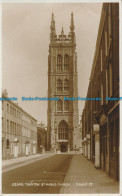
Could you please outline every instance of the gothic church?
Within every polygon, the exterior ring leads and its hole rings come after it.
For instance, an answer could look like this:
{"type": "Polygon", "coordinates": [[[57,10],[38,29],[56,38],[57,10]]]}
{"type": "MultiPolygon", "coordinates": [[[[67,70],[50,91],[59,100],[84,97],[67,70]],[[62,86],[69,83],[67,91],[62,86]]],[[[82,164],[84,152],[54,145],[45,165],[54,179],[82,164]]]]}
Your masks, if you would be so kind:
{"type": "Polygon", "coordinates": [[[48,101],[48,109],[47,113],[48,119],[48,149],[52,150],[55,152],[69,152],[78,148],[77,139],[78,139],[79,125],[78,105],[78,101],[74,101],[64,100],[64,97],[70,98],[73,97],[78,97],[78,83],[77,60],[76,45],[76,41],[74,29],[74,24],[73,13],[71,13],[71,18],[70,31],[68,35],[64,35],[63,27],[60,35],[57,35],[56,32],[54,14],[52,14],[50,30],[50,42],[49,46],[48,65],[48,97],[57,97],[60,99],[57,101],[48,101]]]}

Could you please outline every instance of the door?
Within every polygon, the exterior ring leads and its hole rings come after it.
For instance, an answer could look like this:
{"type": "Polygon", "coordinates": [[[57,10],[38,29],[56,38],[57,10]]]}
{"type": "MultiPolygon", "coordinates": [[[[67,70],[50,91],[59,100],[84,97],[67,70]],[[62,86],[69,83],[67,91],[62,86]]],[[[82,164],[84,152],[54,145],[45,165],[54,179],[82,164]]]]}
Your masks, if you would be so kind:
{"type": "Polygon", "coordinates": [[[67,150],[67,145],[65,144],[61,144],[61,152],[66,152],[67,150]]]}

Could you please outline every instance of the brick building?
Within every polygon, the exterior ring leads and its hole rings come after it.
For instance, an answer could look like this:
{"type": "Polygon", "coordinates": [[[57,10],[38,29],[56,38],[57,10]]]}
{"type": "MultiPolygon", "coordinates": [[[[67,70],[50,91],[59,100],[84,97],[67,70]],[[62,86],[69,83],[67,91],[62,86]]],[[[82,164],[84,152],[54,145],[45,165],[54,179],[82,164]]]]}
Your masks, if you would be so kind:
{"type": "MultiPolygon", "coordinates": [[[[37,152],[37,120],[35,119],[29,114],[20,107],[19,107],[17,103],[15,103],[12,101],[5,100],[3,101],[2,102],[2,157],[3,159],[27,155],[34,154],[37,152]]],[[[7,97],[7,93],[4,89],[2,97],[8,98],[7,97]]]]}
{"type": "Polygon", "coordinates": [[[119,180],[119,100],[114,101],[105,99],[107,97],[112,98],[114,97],[119,98],[119,3],[103,3],[103,5],[98,33],[95,52],[90,78],[90,80],[87,93],[87,97],[101,98],[101,101],[86,101],[82,115],[82,130],[83,148],[83,152],[85,156],[89,159],[94,162],[96,168],[100,168],[110,175],[113,179],[119,180]]]}
{"type": "Polygon", "coordinates": [[[79,127],[78,123],[79,119],[78,112],[78,101],[74,101],[64,100],[64,97],[70,98],[73,97],[77,97],[78,95],[77,79],[78,75],[77,68],[77,63],[76,42],[75,38],[74,25],[73,14],[72,12],[71,17],[70,31],[68,35],[65,35],[62,27],[61,35],[57,36],[56,33],[54,15],[52,14],[51,24],[50,29],[51,30],[50,35],[49,53],[48,60],[48,97],[57,97],[61,100],[57,101],[48,101],[48,148],[60,152],[67,152],[73,150],[78,147],[78,137],[79,127]]]}

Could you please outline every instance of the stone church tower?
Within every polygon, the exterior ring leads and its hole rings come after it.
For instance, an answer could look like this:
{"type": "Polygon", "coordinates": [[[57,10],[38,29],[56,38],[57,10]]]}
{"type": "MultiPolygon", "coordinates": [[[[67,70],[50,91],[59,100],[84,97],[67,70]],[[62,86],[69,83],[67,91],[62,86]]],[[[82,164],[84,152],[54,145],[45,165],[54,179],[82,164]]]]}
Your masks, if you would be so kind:
{"type": "Polygon", "coordinates": [[[47,113],[48,117],[48,149],[50,149],[59,152],[68,152],[78,147],[77,143],[77,139],[79,130],[79,126],[78,105],[78,101],[76,100],[74,101],[70,100],[64,100],[64,97],[71,98],[78,98],[78,89],[77,85],[78,81],[77,64],[76,41],[75,37],[74,26],[73,14],[72,12],[71,17],[70,31],[68,35],[65,35],[62,27],[61,34],[57,36],[55,26],[54,14],[52,14],[51,24],[50,29],[50,42],[49,46],[48,67],[48,98],[57,97],[60,99],[57,101],[48,101],[48,109],[47,113]]]}

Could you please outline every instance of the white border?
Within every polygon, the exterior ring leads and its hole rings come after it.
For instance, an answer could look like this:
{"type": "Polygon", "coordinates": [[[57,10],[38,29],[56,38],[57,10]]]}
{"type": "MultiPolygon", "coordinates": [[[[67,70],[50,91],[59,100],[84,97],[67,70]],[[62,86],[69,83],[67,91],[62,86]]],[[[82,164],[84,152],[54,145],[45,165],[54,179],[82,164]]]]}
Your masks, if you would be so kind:
{"type": "MultiPolygon", "coordinates": [[[[122,95],[122,62],[121,58],[122,44],[122,37],[121,39],[122,33],[122,1],[120,0],[83,0],[1,0],[0,5],[0,94],[2,91],[2,3],[105,3],[103,2],[112,3],[119,3],[119,61],[120,85],[120,98],[122,95]]],[[[122,139],[122,135],[121,131],[122,123],[121,119],[122,115],[122,104],[120,100],[120,193],[118,194],[93,194],[91,195],[97,196],[101,195],[108,196],[114,196],[121,195],[122,193],[122,177],[121,173],[122,165],[121,167],[122,161],[122,145],[121,143],[122,139]]],[[[0,148],[0,185],[1,185],[1,169],[2,151],[1,149],[3,148],[0,148]]],[[[0,130],[2,130],[2,125],[1,120],[2,114],[1,101],[0,104],[0,130]]],[[[69,195],[76,196],[74,195],[81,196],[86,196],[91,194],[68,194],[69,195]]],[[[0,147],[2,146],[1,143],[2,131],[0,131],[0,147]]],[[[52,194],[40,194],[45,196],[49,195],[50,196],[52,194]]],[[[60,195],[64,196],[67,195],[67,194],[60,194],[60,195]]],[[[28,194],[19,194],[20,195],[24,195],[26,196],[28,194]]],[[[29,194],[32,195],[38,195],[36,194],[29,194]]],[[[0,188],[0,194],[1,192],[1,187],[0,188]]],[[[18,196],[18,194],[14,194],[16,196],[16,195],[18,196]]],[[[6,194],[9,195],[13,195],[11,194],[6,194]]],[[[57,195],[59,195],[58,194],[54,194],[57,195]]],[[[2,195],[4,195],[3,193],[2,195]]]]}
{"type": "MultiPolygon", "coordinates": [[[[0,96],[1,98],[2,88],[2,3],[0,3],[0,96]]],[[[2,178],[2,163],[1,165],[2,161],[2,105],[0,100],[0,194],[1,192],[1,188],[2,182],[1,184],[2,178]]]]}

